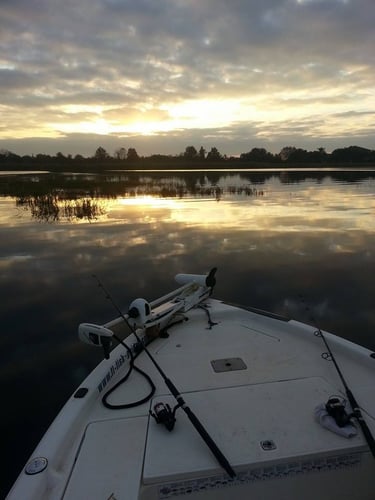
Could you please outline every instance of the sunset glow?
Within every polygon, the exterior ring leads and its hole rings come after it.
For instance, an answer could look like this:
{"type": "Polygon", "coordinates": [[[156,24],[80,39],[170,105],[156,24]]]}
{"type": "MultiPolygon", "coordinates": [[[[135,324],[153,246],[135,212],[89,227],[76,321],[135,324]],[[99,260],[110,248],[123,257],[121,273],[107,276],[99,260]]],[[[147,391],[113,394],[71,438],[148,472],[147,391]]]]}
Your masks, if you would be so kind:
{"type": "Polygon", "coordinates": [[[232,5],[208,0],[201,2],[178,2],[167,0],[156,2],[84,0],[51,9],[47,1],[22,0],[2,6],[0,45],[0,73],[1,103],[0,148],[20,154],[53,153],[92,154],[100,144],[111,153],[119,147],[135,147],[140,154],[179,154],[188,144],[208,150],[215,145],[223,154],[238,155],[255,147],[263,147],[274,153],[288,145],[314,150],[322,146],[328,151],[353,144],[373,148],[375,103],[372,47],[375,41],[373,25],[374,5],[372,0],[351,1],[347,0],[275,0],[266,3],[243,0],[232,5]]]}

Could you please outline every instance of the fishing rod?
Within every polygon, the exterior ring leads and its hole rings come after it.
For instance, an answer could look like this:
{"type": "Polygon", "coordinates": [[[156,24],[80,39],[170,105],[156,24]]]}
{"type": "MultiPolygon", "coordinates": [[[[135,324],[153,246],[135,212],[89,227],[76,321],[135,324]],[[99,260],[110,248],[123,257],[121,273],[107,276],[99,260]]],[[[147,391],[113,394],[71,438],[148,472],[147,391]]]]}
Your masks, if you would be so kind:
{"type": "Polygon", "coordinates": [[[374,458],[375,458],[375,440],[363,416],[359,406],[353,393],[349,387],[340,368],[332,351],[326,338],[312,314],[309,307],[306,306],[306,310],[311,312],[310,313],[311,318],[315,325],[317,329],[317,336],[321,337],[323,341],[328,354],[332,361],[344,387],[347,398],[351,406],[353,411],[352,415],[358,422],[360,426],[367,443],[374,458]]]}
{"type": "MultiPolygon", "coordinates": [[[[139,343],[143,345],[143,349],[163,379],[166,385],[177,402],[177,406],[174,408],[172,416],[173,422],[171,425],[172,429],[174,422],[174,413],[178,408],[182,408],[192,424],[216,458],[218,462],[231,478],[235,478],[236,474],[227,459],[210,436],[200,421],[190,408],[186,404],[181,394],[171,380],[165,373],[147,348],[142,342],[137,333],[135,328],[131,325],[126,316],[122,312],[107,289],[96,275],[93,275],[97,282],[99,287],[102,289],[106,297],[111,303],[120,316],[131,331],[139,343]]],[[[168,406],[166,411],[170,413],[170,409],[168,406]]]]}

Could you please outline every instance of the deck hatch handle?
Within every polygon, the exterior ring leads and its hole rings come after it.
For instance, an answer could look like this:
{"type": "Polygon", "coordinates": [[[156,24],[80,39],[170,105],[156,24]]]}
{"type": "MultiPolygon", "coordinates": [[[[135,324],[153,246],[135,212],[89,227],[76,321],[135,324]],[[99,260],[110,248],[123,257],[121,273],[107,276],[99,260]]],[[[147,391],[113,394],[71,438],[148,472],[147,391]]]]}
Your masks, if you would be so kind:
{"type": "Polygon", "coordinates": [[[274,441],[270,439],[271,440],[264,440],[260,442],[260,444],[263,450],[266,451],[271,451],[276,449],[277,447],[274,441]]]}

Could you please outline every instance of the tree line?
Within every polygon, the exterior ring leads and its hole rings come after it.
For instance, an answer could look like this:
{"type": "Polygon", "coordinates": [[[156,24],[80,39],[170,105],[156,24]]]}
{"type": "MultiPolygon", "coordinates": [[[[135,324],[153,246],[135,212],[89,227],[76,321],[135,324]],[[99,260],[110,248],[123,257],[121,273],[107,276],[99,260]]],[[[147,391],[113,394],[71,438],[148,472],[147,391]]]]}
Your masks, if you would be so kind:
{"type": "Polygon", "coordinates": [[[336,149],[330,153],[326,152],[325,148],[321,147],[314,151],[310,151],[292,146],[284,146],[278,154],[269,153],[265,148],[254,148],[235,157],[223,154],[214,146],[208,152],[202,146],[198,149],[191,144],[182,152],[177,155],[171,155],[153,154],[149,156],[140,156],[134,147],[119,147],[112,156],[102,145],[97,148],[92,156],[86,157],[78,154],[73,157],[71,154],[65,155],[59,151],[56,155],[41,154],[21,156],[4,149],[0,150],[0,170],[38,169],[59,170],[73,166],[78,170],[86,171],[90,169],[99,170],[109,168],[137,169],[158,168],[185,168],[189,169],[202,168],[242,168],[261,167],[265,168],[278,166],[285,167],[306,167],[330,165],[341,166],[371,164],[375,164],[375,150],[354,146],[336,149]]]}

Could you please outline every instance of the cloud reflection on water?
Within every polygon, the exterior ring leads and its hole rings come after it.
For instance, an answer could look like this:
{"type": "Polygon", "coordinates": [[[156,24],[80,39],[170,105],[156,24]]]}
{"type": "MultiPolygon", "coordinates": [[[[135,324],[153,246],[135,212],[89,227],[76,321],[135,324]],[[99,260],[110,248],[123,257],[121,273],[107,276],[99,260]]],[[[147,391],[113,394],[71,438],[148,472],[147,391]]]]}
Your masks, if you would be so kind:
{"type": "Polygon", "coordinates": [[[85,347],[77,340],[76,327],[82,321],[102,323],[112,318],[115,313],[92,279],[92,273],[98,274],[123,309],[138,295],[152,300],[174,287],[173,275],[179,272],[205,272],[213,266],[218,266],[216,297],[292,316],[303,321],[310,321],[299,296],[304,296],[321,327],[375,349],[374,274],[375,268],[374,185],[373,178],[347,183],[329,178],[303,178],[293,182],[271,175],[260,180],[251,177],[216,174],[211,178],[195,173],[195,177],[173,178],[176,196],[147,195],[143,184],[138,196],[130,195],[125,185],[116,196],[111,192],[100,198],[106,210],[93,220],[60,217],[57,223],[48,223],[15,206],[15,197],[0,197],[1,252],[0,257],[2,335],[0,339],[0,369],[2,393],[14,410],[3,416],[5,426],[20,437],[16,443],[10,438],[4,444],[9,462],[21,466],[60,406],[100,358],[100,353],[85,347]],[[181,187],[220,184],[222,195],[186,192],[180,197],[181,187]],[[263,191],[261,196],[253,196],[223,188],[240,186],[240,179],[244,185],[263,191]]]}
{"type": "MultiPolygon", "coordinates": [[[[32,317],[39,314],[45,318],[42,329],[46,334],[65,308],[74,309],[78,303],[87,313],[100,311],[100,298],[93,299],[92,285],[87,278],[94,272],[100,272],[126,302],[134,298],[129,294],[146,295],[148,299],[172,286],[171,277],[182,270],[194,272],[207,270],[213,265],[220,266],[218,294],[224,298],[284,312],[287,302],[292,303],[294,297],[308,288],[314,304],[328,303],[324,316],[331,330],[338,324],[344,336],[353,335],[353,324],[342,318],[342,314],[359,293],[361,299],[360,308],[368,324],[375,325],[370,298],[373,286],[368,277],[369,268],[374,267],[374,215],[373,178],[359,183],[336,182],[328,177],[318,180],[311,178],[292,184],[273,174],[261,182],[252,183],[240,175],[216,175],[214,183],[199,173],[194,180],[174,176],[170,181],[179,193],[188,186],[201,186],[198,196],[188,192],[181,196],[167,197],[145,194],[145,187],[133,188],[140,196],[101,197],[105,210],[94,219],[60,218],[56,225],[31,220],[24,212],[21,218],[9,216],[10,198],[3,198],[0,207],[0,223],[5,236],[1,243],[0,269],[4,286],[7,291],[3,304],[7,319],[21,331],[25,322],[11,319],[17,309],[32,317]],[[237,190],[245,185],[262,192],[262,196],[246,196],[237,190]],[[202,189],[212,190],[216,185],[221,189],[221,198],[202,196],[202,189]],[[124,297],[124,282],[128,288],[124,297]]],[[[372,344],[369,327],[360,340],[364,343],[372,344]]],[[[155,187],[151,174],[141,182],[155,187]]],[[[80,322],[79,310],[70,316],[80,322]]],[[[165,189],[166,181],[158,178],[157,182],[165,189]]]]}

